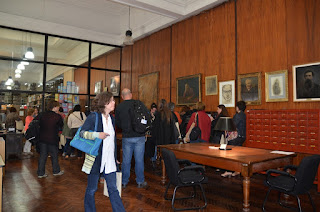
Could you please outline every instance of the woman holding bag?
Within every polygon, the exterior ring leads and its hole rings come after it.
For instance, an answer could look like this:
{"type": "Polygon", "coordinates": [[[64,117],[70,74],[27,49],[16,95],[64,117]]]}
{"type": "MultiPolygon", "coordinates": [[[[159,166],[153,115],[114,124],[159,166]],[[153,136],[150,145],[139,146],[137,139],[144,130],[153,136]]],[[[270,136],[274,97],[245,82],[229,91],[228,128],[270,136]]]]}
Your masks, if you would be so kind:
{"type": "Polygon", "coordinates": [[[92,108],[98,115],[98,121],[97,132],[93,132],[95,127],[96,113],[91,113],[87,118],[81,129],[80,136],[84,138],[93,140],[97,138],[103,139],[96,157],[87,154],[85,160],[82,170],[83,171],[88,174],[88,182],[84,202],[85,212],[94,212],[96,211],[94,195],[97,190],[98,181],[100,177],[100,173],[102,174],[106,181],[111,204],[112,206],[112,210],[116,212],[121,212],[125,210],[116,185],[116,173],[117,169],[116,152],[116,147],[115,124],[114,117],[109,113],[115,109],[115,102],[112,93],[108,92],[104,92],[97,95],[93,102],[92,108]]]}
{"type": "Polygon", "coordinates": [[[192,114],[187,126],[187,134],[184,140],[188,142],[195,143],[205,142],[209,142],[210,135],[211,131],[211,122],[210,118],[205,111],[205,104],[201,102],[197,102],[199,103],[196,103],[196,108],[197,112],[195,112],[192,114]],[[189,136],[192,130],[192,129],[194,126],[198,126],[200,128],[201,132],[200,137],[195,140],[191,140],[189,136]]]}

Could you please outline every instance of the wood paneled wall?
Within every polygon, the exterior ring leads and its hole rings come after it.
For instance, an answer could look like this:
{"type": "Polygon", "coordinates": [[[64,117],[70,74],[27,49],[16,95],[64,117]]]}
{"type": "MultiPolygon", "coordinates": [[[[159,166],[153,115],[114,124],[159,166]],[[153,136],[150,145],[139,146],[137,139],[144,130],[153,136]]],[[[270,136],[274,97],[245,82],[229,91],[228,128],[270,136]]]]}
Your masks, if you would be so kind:
{"type": "MultiPolygon", "coordinates": [[[[248,109],[303,109],[319,108],[320,102],[293,102],[292,66],[314,62],[320,62],[320,13],[316,10],[320,9],[320,0],[261,0],[257,1],[247,0],[237,0],[228,2],[155,33],[138,41],[132,46],[127,46],[122,49],[121,80],[121,89],[127,87],[132,89],[134,99],[138,97],[138,76],[159,71],[159,99],[164,98],[170,101],[176,102],[176,78],[201,73],[202,95],[202,100],[206,105],[206,110],[214,111],[219,103],[218,95],[210,96],[205,96],[205,76],[218,75],[218,81],[236,80],[238,74],[261,72],[261,93],[262,98],[261,105],[252,106],[248,105],[248,109]],[[289,102],[265,103],[265,72],[288,69],[289,95],[289,102]]],[[[229,107],[229,113],[234,115],[234,109],[229,107]]],[[[107,65],[111,61],[116,61],[110,57],[107,61],[107,65]]]]}

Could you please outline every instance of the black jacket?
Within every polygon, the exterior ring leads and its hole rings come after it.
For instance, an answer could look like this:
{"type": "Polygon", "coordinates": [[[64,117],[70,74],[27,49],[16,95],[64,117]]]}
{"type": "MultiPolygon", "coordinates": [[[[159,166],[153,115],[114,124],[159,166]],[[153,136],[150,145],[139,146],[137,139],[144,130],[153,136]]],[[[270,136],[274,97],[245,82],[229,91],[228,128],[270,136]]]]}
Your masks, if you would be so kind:
{"type": "Polygon", "coordinates": [[[136,137],[140,137],[145,136],[145,133],[139,133],[135,132],[132,128],[131,121],[131,117],[129,111],[129,110],[133,108],[133,102],[136,100],[126,100],[122,102],[116,107],[115,114],[116,126],[121,129],[122,129],[122,137],[125,138],[136,137]]]}

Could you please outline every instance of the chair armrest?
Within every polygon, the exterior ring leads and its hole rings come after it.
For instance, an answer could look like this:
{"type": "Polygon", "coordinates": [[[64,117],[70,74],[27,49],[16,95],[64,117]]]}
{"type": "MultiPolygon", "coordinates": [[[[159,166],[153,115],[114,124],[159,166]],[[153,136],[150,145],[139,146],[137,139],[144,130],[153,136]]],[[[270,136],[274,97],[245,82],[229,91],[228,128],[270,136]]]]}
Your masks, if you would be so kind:
{"type": "Polygon", "coordinates": [[[177,161],[179,164],[180,165],[184,165],[191,166],[191,162],[189,160],[183,159],[177,159],[177,161]]]}
{"type": "Polygon", "coordinates": [[[290,174],[290,173],[287,172],[274,169],[271,169],[266,172],[267,176],[266,177],[266,181],[265,181],[268,186],[277,188],[283,190],[287,191],[288,192],[293,191],[295,186],[297,182],[297,180],[295,176],[290,174]],[[291,189],[285,189],[281,187],[274,185],[273,186],[270,182],[271,174],[275,174],[273,173],[277,174],[281,174],[279,175],[286,177],[295,179],[294,180],[294,184],[291,189]]]}
{"type": "Polygon", "coordinates": [[[287,171],[288,169],[293,170],[297,170],[298,166],[294,165],[288,165],[284,167],[284,171],[287,171]]]}

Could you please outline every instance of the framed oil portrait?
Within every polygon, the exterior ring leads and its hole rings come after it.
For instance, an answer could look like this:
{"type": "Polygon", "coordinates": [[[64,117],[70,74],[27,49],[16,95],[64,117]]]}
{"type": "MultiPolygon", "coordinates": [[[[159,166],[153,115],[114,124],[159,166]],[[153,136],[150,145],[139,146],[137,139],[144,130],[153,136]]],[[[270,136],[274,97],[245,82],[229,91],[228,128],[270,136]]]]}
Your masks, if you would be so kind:
{"type": "Polygon", "coordinates": [[[201,101],[201,74],[196,74],[198,75],[193,75],[182,77],[176,79],[177,85],[177,98],[176,105],[191,105],[201,101]]]}
{"type": "Polygon", "coordinates": [[[218,94],[217,81],[217,75],[212,75],[214,76],[209,76],[205,77],[205,90],[206,96],[211,95],[216,95],[218,94]]]}
{"type": "Polygon", "coordinates": [[[97,81],[99,82],[95,82],[95,86],[94,93],[97,94],[101,93],[102,89],[102,81],[97,81]]]}
{"type": "Polygon", "coordinates": [[[293,100],[297,102],[300,101],[320,101],[320,62],[316,62],[318,63],[313,63],[293,66],[293,94],[294,99],[293,100]]]}
{"type": "Polygon", "coordinates": [[[265,74],[265,89],[266,95],[265,93],[266,98],[266,102],[277,102],[288,101],[288,71],[286,70],[279,70],[281,71],[267,72],[265,74]]]}
{"type": "Polygon", "coordinates": [[[158,88],[159,76],[159,72],[152,72],[154,73],[146,74],[138,76],[138,92],[139,100],[143,102],[146,106],[149,109],[152,103],[157,103],[158,99],[158,88]]]}
{"type": "Polygon", "coordinates": [[[241,100],[245,101],[247,105],[257,105],[261,104],[261,74],[260,72],[258,73],[254,73],[238,75],[238,98],[239,102],[241,100]]]}
{"type": "Polygon", "coordinates": [[[227,81],[219,82],[219,104],[222,104],[226,106],[224,107],[235,107],[235,81],[233,80],[229,81],[227,81]]]}
{"type": "Polygon", "coordinates": [[[120,92],[120,75],[116,75],[118,76],[111,77],[110,80],[109,91],[115,96],[119,96],[120,92]]]}

